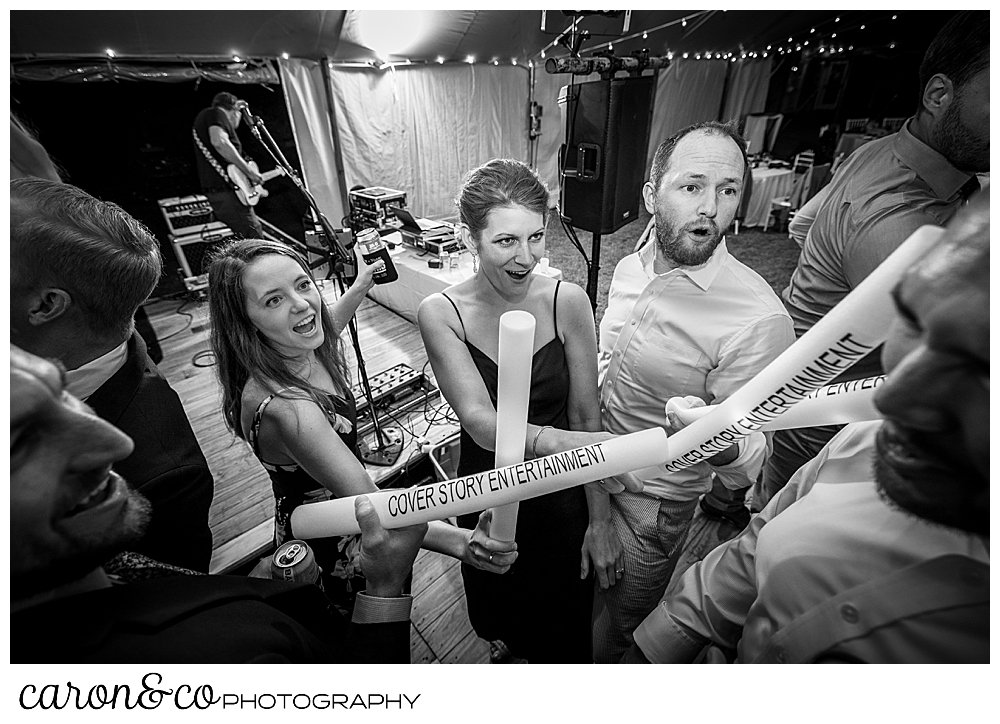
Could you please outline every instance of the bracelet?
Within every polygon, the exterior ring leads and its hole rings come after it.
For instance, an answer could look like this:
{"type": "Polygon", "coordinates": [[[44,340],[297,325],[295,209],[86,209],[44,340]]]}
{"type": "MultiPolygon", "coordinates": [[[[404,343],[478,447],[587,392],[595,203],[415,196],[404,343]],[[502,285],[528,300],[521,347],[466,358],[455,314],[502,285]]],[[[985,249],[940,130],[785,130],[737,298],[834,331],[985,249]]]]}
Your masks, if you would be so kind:
{"type": "Polygon", "coordinates": [[[552,426],[542,426],[536,433],[533,439],[531,449],[533,458],[539,457],[537,451],[537,443],[540,436],[543,431],[547,429],[551,429],[552,426]]]}

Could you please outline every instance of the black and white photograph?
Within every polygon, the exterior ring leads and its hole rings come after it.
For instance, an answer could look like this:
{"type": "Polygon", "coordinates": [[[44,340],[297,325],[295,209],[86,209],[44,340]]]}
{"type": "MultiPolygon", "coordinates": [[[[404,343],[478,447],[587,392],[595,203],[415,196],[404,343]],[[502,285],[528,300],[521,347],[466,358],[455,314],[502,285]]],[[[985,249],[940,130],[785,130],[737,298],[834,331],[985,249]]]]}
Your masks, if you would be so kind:
{"type": "Polygon", "coordinates": [[[85,717],[189,709],[238,716],[472,717],[485,719],[705,714],[726,687],[735,693],[711,717],[938,721],[976,715],[979,670],[942,665],[990,663],[989,9],[691,9],[593,10],[238,7],[52,9],[21,3],[10,10],[10,668],[7,709],[21,720],[51,709],[85,717]],[[686,666],[664,687],[662,669],[617,664],[925,664],[915,681],[856,673],[723,676],[686,666]],[[527,664],[514,670],[400,668],[418,664],[527,664]],[[232,669],[239,663],[333,665],[322,667],[232,669]],[[783,707],[753,703],[770,688],[783,707]]]}

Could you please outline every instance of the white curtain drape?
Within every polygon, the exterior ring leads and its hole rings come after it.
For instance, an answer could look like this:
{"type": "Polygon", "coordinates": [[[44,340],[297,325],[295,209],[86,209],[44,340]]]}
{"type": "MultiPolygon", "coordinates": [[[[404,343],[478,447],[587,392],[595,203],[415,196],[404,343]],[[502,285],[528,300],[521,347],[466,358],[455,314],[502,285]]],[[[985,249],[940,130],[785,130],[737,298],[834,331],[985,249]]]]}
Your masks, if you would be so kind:
{"type": "Polygon", "coordinates": [[[741,60],[731,64],[730,75],[726,93],[726,98],[721,120],[726,121],[733,119],[740,120],[750,114],[763,112],[766,102],[772,65],[771,57],[741,60]]]}
{"type": "Polygon", "coordinates": [[[722,100],[728,62],[724,60],[702,60],[680,59],[672,62],[668,68],[659,72],[646,164],[647,179],[656,149],[661,142],[683,128],[695,123],[717,119],[722,100]]]}
{"type": "Polygon", "coordinates": [[[380,71],[366,68],[334,67],[330,73],[346,185],[380,186],[407,192],[407,205],[416,215],[441,219],[455,215],[453,201],[466,172],[494,157],[508,157],[527,161],[528,75],[524,67],[464,65],[419,67],[380,71]]]}
{"type": "Polygon", "coordinates": [[[334,139],[320,62],[307,60],[292,59],[279,61],[281,80],[306,187],[314,197],[320,209],[336,228],[346,214],[337,173],[334,139]]]}

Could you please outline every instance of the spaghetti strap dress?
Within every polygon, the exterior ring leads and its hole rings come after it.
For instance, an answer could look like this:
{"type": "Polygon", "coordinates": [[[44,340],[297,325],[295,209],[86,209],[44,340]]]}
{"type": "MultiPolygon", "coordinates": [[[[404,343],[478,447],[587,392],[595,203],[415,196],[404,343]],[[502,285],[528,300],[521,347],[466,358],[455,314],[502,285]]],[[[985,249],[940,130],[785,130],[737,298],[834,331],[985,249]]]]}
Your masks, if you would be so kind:
{"type": "MultiPolygon", "coordinates": [[[[489,641],[502,640],[514,656],[535,663],[592,663],[591,622],[593,595],[593,575],[579,579],[581,549],[588,524],[588,509],[583,487],[578,486],[520,502],[515,536],[519,556],[508,572],[499,576],[463,563],[461,567],[470,621],[478,636],[489,641]]],[[[529,423],[568,429],[569,372],[564,347],[558,335],[555,307],[559,283],[553,297],[553,318],[556,336],[533,355],[528,417],[529,423]]],[[[460,456],[457,474],[463,476],[496,468],[494,452],[479,447],[463,426],[460,433],[460,456]]],[[[498,370],[496,363],[466,339],[465,343],[489,393],[492,404],[496,407],[498,370]]],[[[475,528],[479,513],[460,516],[458,522],[463,528],[475,528]]],[[[460,317],[458,305],[445,294],[460,317]]]]}
{"type": "MultiPolygon", "coordinates": [[[[269,475],[275,502],[274,525],[274,547],[296,538],[291,525],[291,513],[298,506],[331,499],[336,497],[297,464],[273,464],[263,459],[260,449],[258,436],[265,408],[275,398],[293,389],[287,388],[266,397],[255,410],[248,436],[248,441],[255,455],[269,475]]],[[[360,535],[349,535],[307,540],[323,572],[324,589],[328,597],[343,610],[351,610],[356,592],[364,589],[365,583],[359,566],[360,546],[360,535]]],[[[353,397],[346,399],[330,393],[323,411],[331,426],[346,446],[360,459],[357,443],[356,420],[356,405],[353,397]]]]}

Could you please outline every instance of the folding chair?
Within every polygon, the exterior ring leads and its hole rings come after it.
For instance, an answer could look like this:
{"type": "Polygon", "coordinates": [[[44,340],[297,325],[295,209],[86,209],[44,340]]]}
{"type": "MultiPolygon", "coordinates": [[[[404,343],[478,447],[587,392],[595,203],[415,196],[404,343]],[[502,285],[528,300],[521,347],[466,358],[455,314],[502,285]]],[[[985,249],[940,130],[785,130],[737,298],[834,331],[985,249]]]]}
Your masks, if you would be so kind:
{"type": "Polygon", "coordinates": [[[847,119],[845,123],[845,132],[849,133],[852,132],[864,132],[870,119],[868,118],[857,118],[855,119],[847,119]]]}

